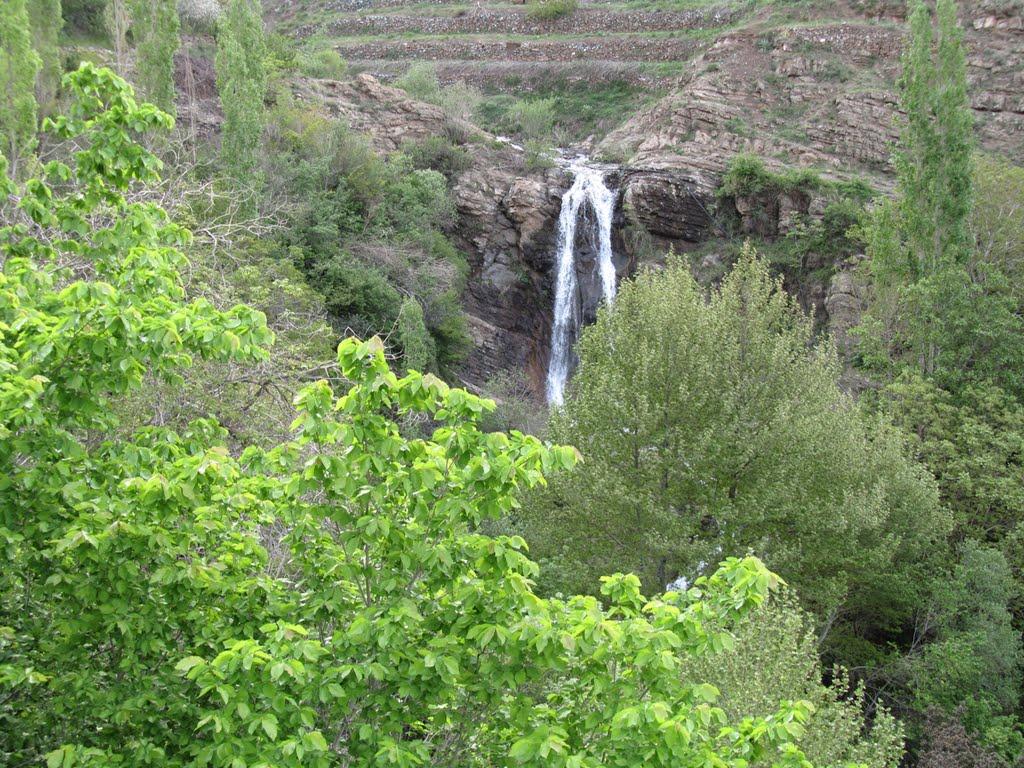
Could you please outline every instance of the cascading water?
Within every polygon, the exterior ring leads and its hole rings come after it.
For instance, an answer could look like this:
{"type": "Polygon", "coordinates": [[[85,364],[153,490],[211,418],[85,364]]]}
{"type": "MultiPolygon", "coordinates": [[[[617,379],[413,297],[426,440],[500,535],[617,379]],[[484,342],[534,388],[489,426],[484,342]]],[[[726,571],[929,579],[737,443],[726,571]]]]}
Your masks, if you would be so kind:
{"type": "Polygon", "coordinates": [[[546,386],[547,399],[550,405],[559,405],[563,403],[564,390],[572,363],[573,347],[579,332],[582,312],[576,273],[576,253],[577,229],[585,204],[589,204],[594,216],[598,269],[604,302],[609,305],[613,302],[616,290],[616,277],[611,240],[615,195],[604,183],[604,171],[589,164],[584,156],[572,161],[567,167],[575,179],[562,198],[558,227],[556,269],[556,288],[550,357],[546,386]]]}

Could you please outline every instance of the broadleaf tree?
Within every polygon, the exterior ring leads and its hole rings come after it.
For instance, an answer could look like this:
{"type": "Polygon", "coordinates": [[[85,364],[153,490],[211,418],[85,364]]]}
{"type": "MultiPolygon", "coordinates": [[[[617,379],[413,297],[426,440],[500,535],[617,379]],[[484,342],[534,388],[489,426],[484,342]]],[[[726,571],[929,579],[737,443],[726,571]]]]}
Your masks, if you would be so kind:
{"type": "Polygon", "coordinates": [[[754,551],[787,580],[832,636],[843,623],[835,618],[857,616],[860,629],[899,631],[900,621],[917,603],[914,574],[949,529],[948,514],[939,506],[934,481],[910,459],[903,438],[880,419],[864,415],[837,386],[840,370],[832,346],[813,343],[812,322],[769,274],[767,265],[748,248],[732,272],[707,299],[684,261],[672,259],[665,270],[646,272],[622,287],[614,309],[584,331],[578,348],[580,360],[566,403],[550,420],[553,438],[576,445],[586,459],[579,469],[524,499],[523,510],[511,518],[543,565],[542,584],[548,591],[594,591],[600,573],[614,564],[639,573],[647,589],[658,589],[680,578],[690,582],[721,557],[754,551]],[[905,569],[903,578],[891,578],[895,569],[905,569]]]}

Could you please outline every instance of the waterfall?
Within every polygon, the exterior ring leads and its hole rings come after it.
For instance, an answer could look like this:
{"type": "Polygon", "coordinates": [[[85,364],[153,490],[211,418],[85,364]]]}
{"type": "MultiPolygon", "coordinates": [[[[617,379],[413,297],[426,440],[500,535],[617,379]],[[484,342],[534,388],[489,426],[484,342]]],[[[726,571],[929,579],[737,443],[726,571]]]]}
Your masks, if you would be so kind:
{"type": "Polygon", "coordinates": [[[603,301],[610,305],[614,300],[616,289],[616,279],[611,240],[612,220],[616,195],[604,184],[604,172],[588,164],[587,158],[580,157],[571,162],[568,167],[574,178],[573,183],[562,197],[558,227],[556,263],[556,287],[550,357],[546,387],[548,404],[559,405],[563,403],[564,388],[571,368],[573,349],[581,323],[581,307],[576,274],[576,251],[577,227],[582,216],[584,204],[589,204],[595,216],[598,268],[603,301]]]}

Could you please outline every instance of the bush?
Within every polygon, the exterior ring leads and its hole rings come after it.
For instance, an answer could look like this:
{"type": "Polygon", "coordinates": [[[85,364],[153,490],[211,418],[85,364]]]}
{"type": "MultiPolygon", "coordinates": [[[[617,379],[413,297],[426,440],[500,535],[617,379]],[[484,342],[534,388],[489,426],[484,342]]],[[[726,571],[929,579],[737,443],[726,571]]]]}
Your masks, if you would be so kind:
{"type": "Polygon", "coordinates": [[[578,0],[531,0],[528,5],[527,15],[531,20],[540,21],[548,21],[563,17],[570,15],[576,11],[578,6],[578,0]]]}
{"type": "Polygon", "coordinates": [[[443,110],[449,119],[455,121],[469,121],[482,100],[482,94],[478,89],[460,80],[442,88],[438,104],[443,110]]]}
{"type": "Polygon", "coordinates": [[[266,50],[266,66],[269,73],[273,76],[294,71],[299,65],[298,51],[293,40],[277,32],[272,32],[267,34],[265,38],[266,50]]]}
{"type": "Polygon", "coordinates": [[[528,139],[550,141],[555,122],[555,98],[550,98],[527,100],[520,100],[513,105],[510,111],[511,116],[519,132],[528,139]]]}
{"type": "Polygon", "coordinates": [[[439,102],[441,88],[436,67],[432,62],[415,62],[408,68],[406,72],[395,81],[395,85],[404,90],[413,98],[431,103],[439,102]]]}
{"type": "Polygon", "coordinates": [[[342,252],[326,258],[319,256],[311,259],[309,253],[300,253],[300,262],[311,284],[322,294],[333,325],[339,333],[365,336],[388,332],[395,327],[401,310],[402,297],[381,272],[367,266],[348,254],[342,252]]]}
{"type": "Polygon", "coordinates": [[[542,170],[548,168],[553,167],[555,163],[549,145],[537,139],[529,139],[525,145],[525,161],[527,170],[542,170]]]}
{"type": "Polygon", "coordinates": [[[395,84],[404,90],[413,98],[441,107],[448,119],[455,121],[468,121],[482,100],[482,95],[479,90],[461,81],[443,87],[439,80],[436,66],[430,62],[416,62],[410,66],[406,73],[397,79],[395,84]]]}
{"type": "Polygon", "coordinates": [[[762,193],[774,194],[797,191],[806,192],[821,188],[824,183],[819,174],[811,169],[793,169],[780,174],[769,171],[762,160],[754,154],[739,154],[730,163],[717,193],[719,197],[731,197],[756,195],[762,193]]]}
{"type": "Polygon", "coordinates": [[[445,136],[432,136],[418,142],[407,142],[403,144],[402,150],[404,154],[408,156],[414,168],[422,170],[433,170],[443,174],[449,182],[453,181],[463,172],[471,167],[472,159],[467,151],[457,146],[445,136]]]}
{"type": "Polygon", "coordinates": [[[414,170],[408,158],[397,154],[388,164],[389,183],[385,186],[380,204],[374,212],[370,225],[385,234],[390,232],[410,235],[450,226],[455,220],[456,210],[444,176],[435,170],[414,170]]]}
{"type": "Polygon", "coordinates": [[[306,76],[324,79],[341,80],[346,76],[348,68],[347,63],[339,53],[332,49],[323,49],[318,51],[302,55],[299,60],[300,71],[306,76]]]}

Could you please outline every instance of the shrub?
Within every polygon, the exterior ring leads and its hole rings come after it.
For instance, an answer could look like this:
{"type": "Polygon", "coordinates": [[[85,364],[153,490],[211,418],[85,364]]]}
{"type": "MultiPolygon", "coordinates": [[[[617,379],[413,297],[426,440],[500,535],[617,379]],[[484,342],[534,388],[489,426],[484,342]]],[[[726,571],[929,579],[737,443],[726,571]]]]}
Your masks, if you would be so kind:
{"type": "Polygon", "coordinates": [[[549,21],[570,15],[576,11],[578,6],[578,0],[531,0],[528,4],[527,15],[531,20],[540,21],[549,21]]]}
{"type": "Polygon", "coordinates": [[[395,85],[404,90],[412,97],[419,100],[434,103],[438,100],[441,88],[436,67],[432,62],[415,62],[395,81],[395,85]]]}
{"type": "Polygon", "coordinates": [[[544,99],[522,100],[515,103],[510,110],[511,116],[521,134],[530,139],[550,141],[555,122],[555,100],[552,96],[544,99]]]}
{"type": "Polygon", "coordinates": [[[432,170],[442,173],[449,182],[453,181],[464,171],[471,167],[472,159],[467,151],[457,146],[445,136],[432,136],[418,142],[407,142],[403,144],[402,150],[410,159],[414,168],[422,170],[432,170]]]}
{"type": "Polygon", "coordinates": [[[443,87],[439,80],[436,66],[430,62],[415,62],[394,84],[404,90],[413,98],[440,106],[448,119],[461,121],[468,120],[482,100],[482,95],[479,90],[461,81],[443,87]]]}
{"type": "Polygon", "coordinates": [[[402,297],[382,273],[360,262],[350,255],[343,252],[326,257],[309,258],[309,254],[300,254],[300,260],[309,281],[323,296],[334,327],[342,334],[371,335],[388,332],[395,327],[402,306],[402,297]]]}
{"type": "Polygon", "coordinates": [[[476,88],[461,81],[457,81],[442,88],[436,102],[443,110],[446,116],[452,121],[468,121],[472,116],[483,98],[481,92],[476,88]]]}
{"type": "Polygon", "coordinates": [[[821,188],[825,183],[817,172],[811,169],[792,169],[780,174],[768,171],[762,159],[753,154],[740,154],[733,158],[728,167],[717,193],[719,197],[751,196],[762,193],[775,194],[787,192],[800,191],[806,192],[821,188]]]}
{"type": "Polygon", "coordinates": [[[532,170],[542,170],[548,168],[553,167],[555,163],[549,145],[537,139],[529,139],[525,145],[525,161],[527,169],[532,170]]]}
{"type": "Polygon", "coordinates": [[[298,51],[293,40],[277,32],[271,32],[265,36],[266,52],[265,63],[268,71],[272,76],[294,71],[299,65],[299,56],[298,51]]]}
{"type": "Polygon", "coordinates": [[[324,79],[341,80],[346,76],[348,68],[347,63],[339,53],[332,49],[324,49],[301,56],[299,60],[300,71],[306,76],[324,79]]]}

